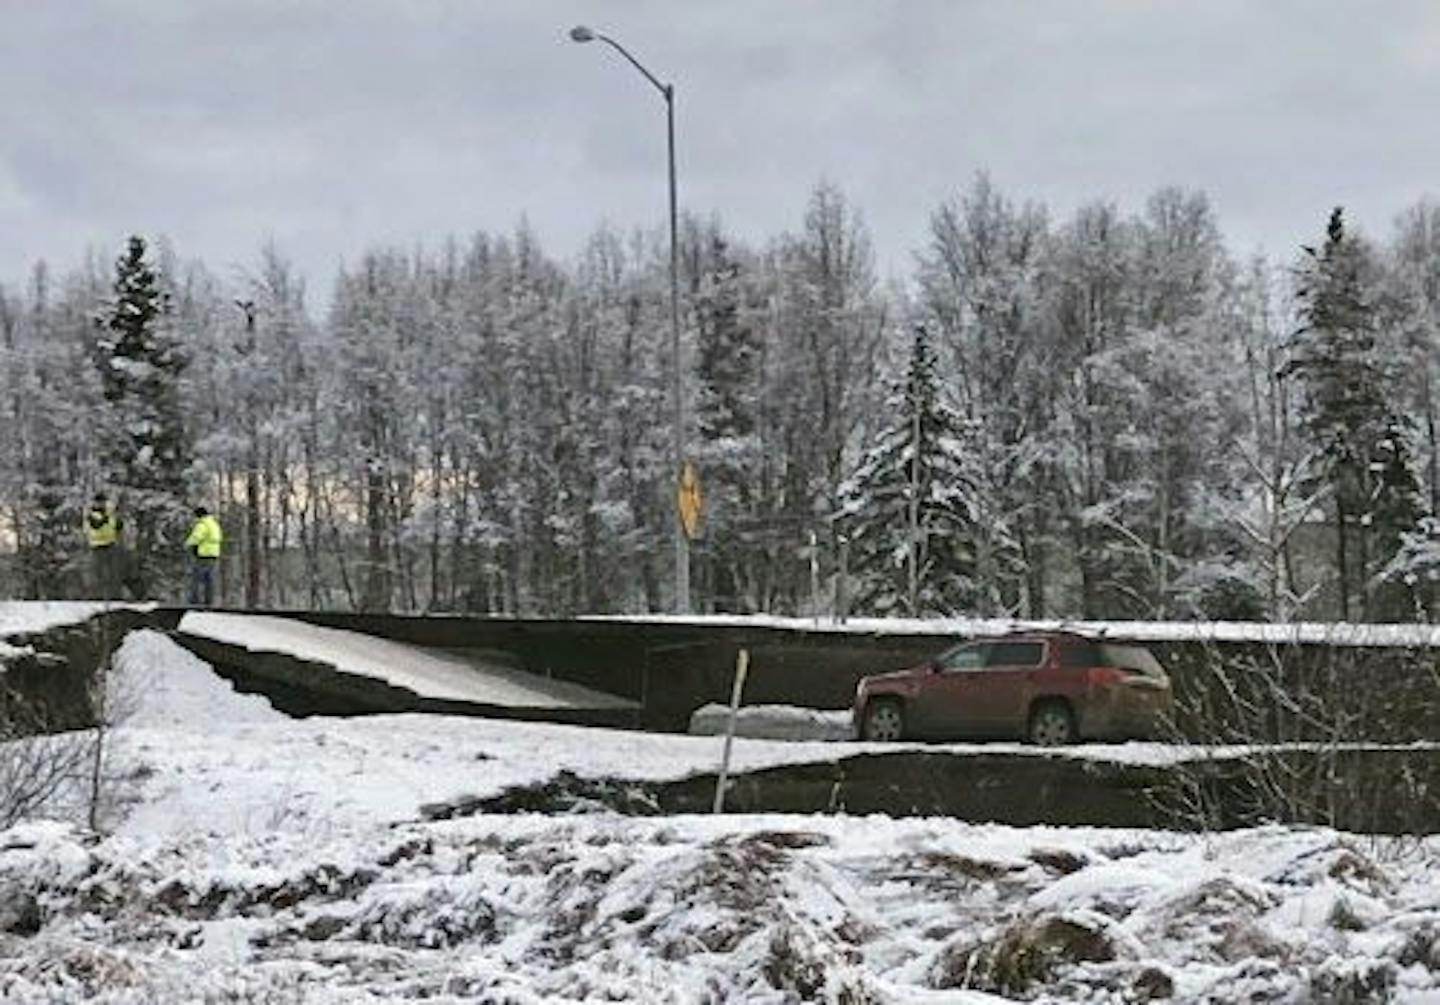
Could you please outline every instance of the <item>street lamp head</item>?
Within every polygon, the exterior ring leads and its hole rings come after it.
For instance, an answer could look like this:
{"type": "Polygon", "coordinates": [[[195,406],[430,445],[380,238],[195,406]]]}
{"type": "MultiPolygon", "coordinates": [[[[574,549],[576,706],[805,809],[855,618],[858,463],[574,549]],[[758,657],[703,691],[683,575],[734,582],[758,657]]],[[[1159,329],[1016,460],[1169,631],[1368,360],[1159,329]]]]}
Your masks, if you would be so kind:
{"type": "Polygon", "coordinates": [[[588,27],[581,25],[577,25],[571,29],[569,34],[572,41],[579,43],[586,43],[594,40],[596,36],[594,32],[588,27]]]}

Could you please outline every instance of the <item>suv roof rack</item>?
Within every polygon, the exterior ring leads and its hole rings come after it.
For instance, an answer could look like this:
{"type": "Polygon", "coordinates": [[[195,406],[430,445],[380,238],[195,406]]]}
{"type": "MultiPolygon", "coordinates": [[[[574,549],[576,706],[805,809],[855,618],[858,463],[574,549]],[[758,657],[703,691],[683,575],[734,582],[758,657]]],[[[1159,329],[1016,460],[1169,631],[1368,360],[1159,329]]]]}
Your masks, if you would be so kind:
{"type": "Polygon", "coordinates": [[[1101,633],[1085,630],[1062,622],[1058,627],[1014,627],[1002,632],[977,634],[971,637],[976,639],[993,638],[1009,638],[1018,636],[1033,637],[1048,637],[1063,636],[1091,641],[1098,641],[1105,636],[1101,633]]]}

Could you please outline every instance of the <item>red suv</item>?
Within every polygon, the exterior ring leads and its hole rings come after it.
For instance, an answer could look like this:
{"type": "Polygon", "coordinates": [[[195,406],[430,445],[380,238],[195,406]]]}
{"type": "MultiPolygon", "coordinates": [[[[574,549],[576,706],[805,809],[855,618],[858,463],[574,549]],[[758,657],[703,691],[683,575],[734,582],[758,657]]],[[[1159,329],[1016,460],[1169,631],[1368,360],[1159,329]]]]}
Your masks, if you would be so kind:
{"type": "Polygon", "coordinates": [[[1140,645],[1106,641],[1068,632],[1037,632],[976,639],[957,644],[919,667],[861,678],[853,707],[856,735],[863,740],[890,741],[905,739],[1022,738],[1039,745],[1060,745],[1084,739],[1124,739],[1153,736],[1174,709],[1170,678],[1149,651],[1140,645]]]}

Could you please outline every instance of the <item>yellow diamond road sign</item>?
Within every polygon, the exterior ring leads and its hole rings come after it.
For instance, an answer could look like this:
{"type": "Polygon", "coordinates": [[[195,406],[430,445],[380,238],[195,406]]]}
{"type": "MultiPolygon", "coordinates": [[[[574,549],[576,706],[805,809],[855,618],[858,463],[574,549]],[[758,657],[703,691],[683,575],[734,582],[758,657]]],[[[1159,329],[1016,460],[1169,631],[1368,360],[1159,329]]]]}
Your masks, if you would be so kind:
{"type": "Polygon", "coordinates": [[[691,462],[687,461],[682,464],[677,491],[677,506],[680,522],[687,537],[693,540],[697,537],[703,506],[703,496],[697,470],[691,462]]]}

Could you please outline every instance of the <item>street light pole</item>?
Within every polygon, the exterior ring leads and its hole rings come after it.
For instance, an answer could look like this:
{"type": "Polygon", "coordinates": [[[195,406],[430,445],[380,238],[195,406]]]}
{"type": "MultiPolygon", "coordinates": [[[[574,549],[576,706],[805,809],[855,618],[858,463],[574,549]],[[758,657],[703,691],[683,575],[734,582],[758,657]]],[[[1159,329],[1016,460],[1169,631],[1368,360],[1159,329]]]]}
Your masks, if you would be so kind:
{"type": "Polygon", "coordinates": [[[674,126],[675,90],[673,84],[663,83],[615,40],[584,26],[577,26],[570,31],[571,40],[580,43],[602,41],[614,49],[642,74],[660,93],[666,103],[669,201],[670,271],[670,334],[672,421],[672,463],[675,482],[672,490],[675,575],[675,613],[686,614],[690,612],[689,542],[680,516],[679,489],[685,458],[684,409],[678,297],[678,250],[677,195],[674,126]]]}
{"type": "MultiPolygon", "coordinates": [[[[258,432],[251,376],[244,374],[245,385],[244,396],[248,437],[246,467],[246,539],[245,543],[246,569],[244,600],[247,609],[253,610],[259,607],[261,593],[260,500],[258,432]]],[[[243,312],[245,320],[245,340],[237,349],[242,356],[248,357],[256,349],[256,303],[250,299],[236,299],[235,304],[243,312]]]]}

